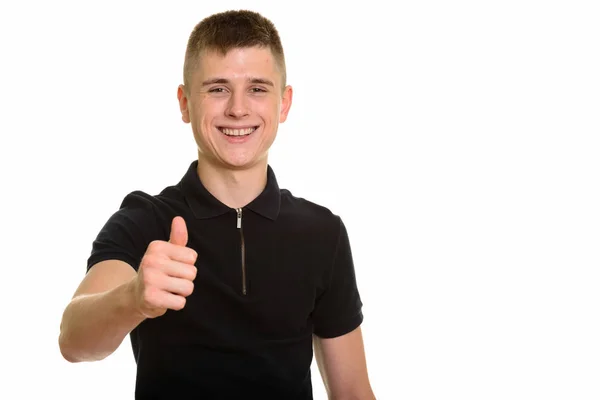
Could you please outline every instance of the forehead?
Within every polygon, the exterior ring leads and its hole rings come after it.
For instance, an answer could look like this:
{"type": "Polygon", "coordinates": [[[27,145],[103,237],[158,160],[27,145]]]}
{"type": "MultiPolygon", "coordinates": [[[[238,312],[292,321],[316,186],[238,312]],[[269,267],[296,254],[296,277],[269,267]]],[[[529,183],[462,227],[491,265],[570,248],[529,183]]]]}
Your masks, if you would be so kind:
{"type": "Polygon", "coordinates": [[[230,80],[240,79],[244,80],[250,77],[260,78],[262,77],[274,80],[279,83],[281,74],[274,56],[269,48],[263,47],[249,47],[245,48],[235,48],[230,50],[225,54],[215,50],[205,50],[200,53],[196,73],[196,79],[226,78],[230,80]]]}

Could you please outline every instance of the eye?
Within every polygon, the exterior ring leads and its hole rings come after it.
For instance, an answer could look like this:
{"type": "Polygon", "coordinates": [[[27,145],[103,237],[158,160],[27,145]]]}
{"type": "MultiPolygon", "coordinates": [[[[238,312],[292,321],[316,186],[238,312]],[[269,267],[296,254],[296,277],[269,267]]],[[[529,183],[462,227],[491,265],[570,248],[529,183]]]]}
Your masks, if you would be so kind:
{"type": "Polygon", "coordinates": [[[265,93],[268,92],[264,89],[259,87],[256,87],[251,89],[251,92],[256,93],[265,93]]]}
{"type": "Polygon", "coordinates": [[[225,91],[225,89],[221,87],[215,87],[217,88],[213,88],[208,91],[211,93],[224,93],[225,91]]]}

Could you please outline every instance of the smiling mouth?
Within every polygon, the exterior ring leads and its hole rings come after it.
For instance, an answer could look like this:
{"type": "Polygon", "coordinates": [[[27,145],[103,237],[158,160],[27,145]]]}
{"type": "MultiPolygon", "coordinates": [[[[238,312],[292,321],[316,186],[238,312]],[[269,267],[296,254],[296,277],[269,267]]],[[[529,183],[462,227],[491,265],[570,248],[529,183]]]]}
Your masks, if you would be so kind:
{"type": "Polygon", "coordinates": [[[219,127],[218,129],[227,136],[236,137],[240,137],[247,136],[254,132],[259,127],[257,126],[253,126],[255,127],[241,128],[233,128],[219,127]]]}

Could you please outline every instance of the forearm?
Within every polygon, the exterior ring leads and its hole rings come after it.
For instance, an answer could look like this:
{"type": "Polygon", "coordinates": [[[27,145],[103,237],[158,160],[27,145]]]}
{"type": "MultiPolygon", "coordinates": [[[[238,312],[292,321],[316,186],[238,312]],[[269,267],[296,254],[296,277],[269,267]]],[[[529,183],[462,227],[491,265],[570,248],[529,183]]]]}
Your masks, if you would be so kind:
{"type": "Polygon", "coordinates": [[[134,303],[133,284],[127,283],[105,292],[75,297],[66,308],[61,322],[59,342],[61,352],[66,360],[71,362],[92,361],[104,359],[115,351],[130,331],[145,319],[141,313],[137,311],[134,303]]]}

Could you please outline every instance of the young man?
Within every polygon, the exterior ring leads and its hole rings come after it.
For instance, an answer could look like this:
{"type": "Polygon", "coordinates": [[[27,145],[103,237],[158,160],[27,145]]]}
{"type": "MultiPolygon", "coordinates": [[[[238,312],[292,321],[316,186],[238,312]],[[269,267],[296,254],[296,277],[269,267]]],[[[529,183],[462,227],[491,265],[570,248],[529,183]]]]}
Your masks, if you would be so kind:
{"type": "Polygon", "coordinates": [[[129,333],[137,366],[136,399],[312,399],[310,367],[314,353],[330,399],[374,399],[367,372],[360,326],[363,319],[348,236],[342,220],[328,209],[292,195],[289,191],[279,188],[267,155],[280,123],[285,121],[292,102],[292,88],[286,84],[284,55],[278,32],[270,21],[255,12],[231,11],[210,16],[196,26],[189,39],[184,66],[184,83],[177,91],[183,121],[190,124],[198,147],[198,159],[192,162],[180,182],[153,196],[137,190],[127,195],[118,211],[109,219],[96,238],[88,262],[87,273],[63,315],[59,344],[64,358],[72,362],[100,360],[112,354],[129,333]]]}

